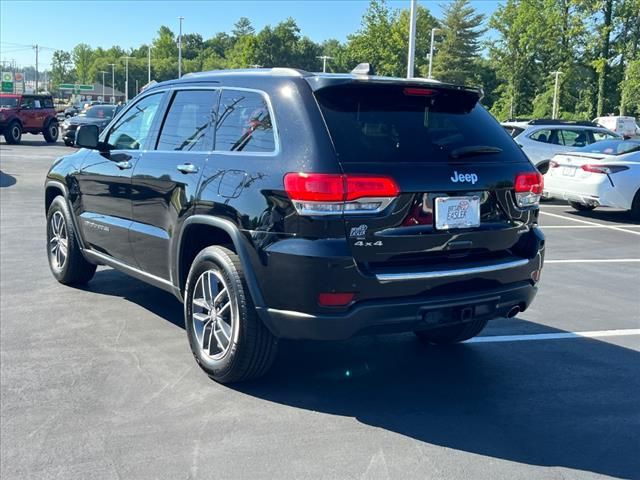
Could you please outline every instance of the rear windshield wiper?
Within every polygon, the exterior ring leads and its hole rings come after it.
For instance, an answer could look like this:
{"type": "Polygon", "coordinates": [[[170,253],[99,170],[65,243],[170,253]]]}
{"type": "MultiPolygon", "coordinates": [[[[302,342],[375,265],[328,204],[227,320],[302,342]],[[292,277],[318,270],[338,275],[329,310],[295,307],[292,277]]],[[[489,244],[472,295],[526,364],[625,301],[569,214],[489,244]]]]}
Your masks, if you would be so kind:
{"type": "Polygon", "coordinates": [[[477,145],[475,146],[468,146],[462,147],[452,150],[449,154],[450,158],[456,159],[468,156],[500,153],[503,151],[501,148],[492,146],[477,145]]]}

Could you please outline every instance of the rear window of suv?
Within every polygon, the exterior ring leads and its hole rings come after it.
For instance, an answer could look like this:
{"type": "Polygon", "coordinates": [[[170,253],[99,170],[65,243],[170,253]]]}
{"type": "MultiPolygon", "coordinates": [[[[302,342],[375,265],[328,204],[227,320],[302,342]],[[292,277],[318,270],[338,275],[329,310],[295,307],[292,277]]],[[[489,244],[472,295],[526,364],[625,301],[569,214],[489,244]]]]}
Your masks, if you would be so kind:
{"type": "Polygon", "coordinates": [[[508,134],[496,120],[479,104],[475,93],[462,91],[440,89],[429,86],[414,87],[401,85],[347,85],[324,88],[315,93],[340,161],[350,163],[421,162],[432,163],[456,161],[523,161],[523,155],[508,134]],[[463,160],[456,159],[456,152],[475,149],[473,147],[491,147],[496,151],[489,154],[465,155],[463,160]]]}

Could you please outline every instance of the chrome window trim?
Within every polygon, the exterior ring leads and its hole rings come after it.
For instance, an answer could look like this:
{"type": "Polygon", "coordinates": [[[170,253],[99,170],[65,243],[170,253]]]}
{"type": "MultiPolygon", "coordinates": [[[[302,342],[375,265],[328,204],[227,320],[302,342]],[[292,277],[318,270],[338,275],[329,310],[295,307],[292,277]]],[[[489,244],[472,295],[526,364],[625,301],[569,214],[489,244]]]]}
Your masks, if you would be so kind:
{"type": "MultiPolygon", "coordinates": [[[[270,96],[265,91],[257,89],[240,87],[212,86],[183,86],[175,85],[165,90],[173,93],[185,90],[215,90],[220,91],[220,95],[225,90],[250,92],[259,94],[264,100],[270,115],[273,127],[274,145],[274,150],[271,152],[248,152],[238,151],[212,150],[207,150],[195,152],[188,152],[177,150],[148,150],[161,153],[171,153],[210,154],[214,154],[238,156],[274,157],[279,155],[281,150],[281,145],[277,121],[270,96]]],[[[158,138],[162,132],[158,131],[158,138]]],[[[168,114],[168,108],[164,115],[168,114]]]]}

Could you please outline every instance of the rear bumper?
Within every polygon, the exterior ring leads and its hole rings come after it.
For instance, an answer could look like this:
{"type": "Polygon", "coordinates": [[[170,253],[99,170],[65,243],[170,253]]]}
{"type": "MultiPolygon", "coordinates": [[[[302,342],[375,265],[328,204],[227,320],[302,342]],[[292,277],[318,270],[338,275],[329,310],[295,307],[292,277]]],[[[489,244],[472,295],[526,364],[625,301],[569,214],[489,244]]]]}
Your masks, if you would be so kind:
{"type": "Polygon", "coordinates": [[[624,209],[631,209],[630,200],[625,198],[618,189],[612,186],[608,176],[604,175],[595,175],[579,180],[575,180],[558,175],[545,175],[545,196],[580,203],[585,205],[602,206],[624,209]]]}
{"type": "Polygon", "coordinates": [[[409,299],[397,298],[389,300],[368,301],[357,305],[345,314],[312,315],[300,312],[262,308],[258,312],[274,335],[281,338],[327,340],[339,340],[348,338],[360,333],[387,333],[429,329],[479,319],[492,319],[505,316],[515,305],[524,311],[531,304],[537,292],[537,287],[528,281],[504,288],[467,294],[430,298],[426,297],[409,299]]]}
{"type": "Polygon", "coordinates": [[[522,236],[521,255],[508,258],[470,262],[456,262],[452,261],[366,271],[353,260],[345,241],[289,239],[274,243],[265,249],[265,261],[255,270],[258,285],[265,303],[256,307],[262,319],[275,336],[285,338],[310,339],[344,339],[364,331],[404,331],[443,326],[432,320],[436,317],[447,323],[484,318],[490,319],[504,316],[516,305],[523,311],[529,306],[536,293],[536,285],[544,259],[544,235],[535,227],[522,236]],[[353,303],[343,307],[320,306],[318,302],[319,294],[327,292],[349,292],[355,295],[353,303]]]}

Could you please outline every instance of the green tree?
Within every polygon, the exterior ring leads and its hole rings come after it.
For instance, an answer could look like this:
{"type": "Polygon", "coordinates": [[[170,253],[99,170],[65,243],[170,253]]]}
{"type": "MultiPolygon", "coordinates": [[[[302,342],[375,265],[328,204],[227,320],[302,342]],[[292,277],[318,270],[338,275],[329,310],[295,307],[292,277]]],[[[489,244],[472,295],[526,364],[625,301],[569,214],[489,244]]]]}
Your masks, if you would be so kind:
{"type": "Polygon", "coordinates": [[[434,56],[434,75],[437,79],[448,82],[460,84],[468,84],[477,78],[477,72],[480,49],[480,39],[486,30],[482,26],[484,19],[484,15],[476,13],[475,9],[470,5],[469,0],[456,0],[444,6],[444,17],[441,23],[441,27],[443,39],[439,44],[438,52],[434,56]]]}
{"type": "Polygon", "coordinates": [[[77,81],[81,83],[87,83],[92,81],[93,79],[90,73],[93,60],[93,50],[88,44],[80,43],[74,47],[72,54],[72,58],[75,66],[77,81]]]}
{"type": "Polygon", "coordinates": [[[232,35],[237,39],[241,38],[241,37],[253,35],[255,31],[252,25],[250,20],[246,17],[242,17],[234,24],[234,28],[232,31],[232,35]]]}
{"type": "Polygon", "coordinates": [[[72,62],[70,53],[60,50],[55,50],[52,56],[51,69],[51,83],[56,90],[61,83],[68,83],[72,81],[71,72],[71,68],[72,62]]]}

